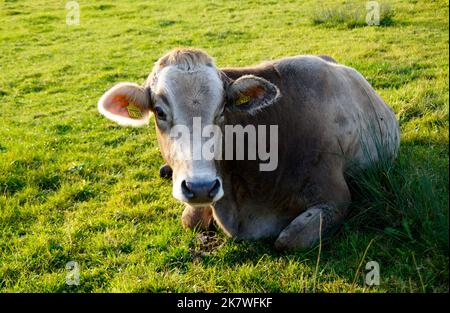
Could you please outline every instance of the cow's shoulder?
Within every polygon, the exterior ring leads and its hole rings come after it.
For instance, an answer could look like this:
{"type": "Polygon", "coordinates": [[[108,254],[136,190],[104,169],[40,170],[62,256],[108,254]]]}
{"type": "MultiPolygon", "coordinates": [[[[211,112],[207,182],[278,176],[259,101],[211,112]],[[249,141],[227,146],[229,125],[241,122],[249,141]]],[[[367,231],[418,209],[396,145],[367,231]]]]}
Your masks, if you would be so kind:
{"type": "Polygon", "coordinates": [[[319,55],[317,56],[328,62],[337,64],[338,62],[333,58],[327,55],[319,55]]]}
{"type": "Polygon", "coordinates": [[[256,76],[261,77],[267,80],[275,83],[281,79],[281,76],[277,69],[274,67],[273,62],[264,62],[257,65],[244,67],[230,67],[222,68],[221,71],[227,76],[233,80],[235,80],[245,75],[252,75],[256,76]]]}
{"type": "Polygon", "coordinates": [[[229,77],[230,79],[235,80],[244,75],[255,75],[266,79],[276,84],[282,81],[289,83],[293,79],[305,80],[310,81],[315,81],[327,79],[329,73],[332,72],[338,75],[342,74],[342,70],[338,69],[343,65],[338,64],[335,59],[326,55],[297,55],[299,56],[286,57],[276,60],[263,62],[259,64],[245,67],[229,67],[221,68],[222,73],[229,77]]]}
{"type": "Polygon", "coordinates": [[[330,57],[321,55],[320,56],[312,55],[298,55],[300,56],[287,57],[274,61],[272,64],[277,70],[281,75],[287,75],[291,73],[297,73],[307,75],[312,75],[323,72],[328,71],[333,71],[337,67],[341,67],[335,60],[330,57]]]}

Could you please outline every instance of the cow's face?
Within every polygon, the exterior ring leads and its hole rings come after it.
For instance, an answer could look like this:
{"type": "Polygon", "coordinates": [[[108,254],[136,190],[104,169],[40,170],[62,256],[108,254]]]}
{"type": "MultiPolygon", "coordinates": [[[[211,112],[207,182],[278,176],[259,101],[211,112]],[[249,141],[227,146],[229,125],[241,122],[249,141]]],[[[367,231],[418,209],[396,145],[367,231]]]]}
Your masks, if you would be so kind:
{"type": "MultiPolygon", "coordinates": [[[[214,159],[211,154],[203,154],[204,147],[220,137],[216,132],[221,130],[225,122],[224,117],[225,109],[230,115],[237,111],[241,114],[255,114],[257,110],[272,103],[279,95],[278,88],[264,79],[250,75],[242,77],[235,81],[229,79],[214,66],[212,59],[199,50],[176,50],[159,59],[145,85],[141,86],[131,83],[121,83],[113,87],[101,97],[98,106],[101,113],[122,125],[139,126],[147,124],[151,115],[154,115],[158,141],[162,155],[173,171],[173,196],[178,199],[193,206],[206,206],[220,199],[224,194],[221,178],[216,166],[217,152],[214,159]]],[[[216,152],[220,151],[221,142],[216,142],[216,152]]]]}

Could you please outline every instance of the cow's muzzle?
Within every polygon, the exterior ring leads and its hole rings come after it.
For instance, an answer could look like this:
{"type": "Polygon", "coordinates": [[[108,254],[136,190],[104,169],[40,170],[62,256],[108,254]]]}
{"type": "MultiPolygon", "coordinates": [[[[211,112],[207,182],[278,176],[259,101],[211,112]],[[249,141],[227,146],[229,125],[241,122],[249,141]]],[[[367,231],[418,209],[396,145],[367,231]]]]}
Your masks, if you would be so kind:
{"type": "Polygon", "coordinates": [[[181,190],[183,195],[186,199],[188,203],[193,205],[200,204],[209,204],[221,198],[223,194],[222,185],[221,181],[218,177],[213,180],[183,180],[181,183],[181,190]]]}

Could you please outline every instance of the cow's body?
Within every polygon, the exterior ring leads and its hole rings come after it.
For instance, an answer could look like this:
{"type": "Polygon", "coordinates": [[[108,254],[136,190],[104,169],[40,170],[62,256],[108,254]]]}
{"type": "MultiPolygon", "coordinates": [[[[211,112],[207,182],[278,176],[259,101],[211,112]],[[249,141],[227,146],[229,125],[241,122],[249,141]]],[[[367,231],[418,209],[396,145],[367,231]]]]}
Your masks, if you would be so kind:
{"type": "Polygon", "coordinates": [[[231,236],[241,238],[257,238],[277,235],[296,217],[306,209],[317,204],[332,202],[344,208],[350,199],[344,176],[344,172],[358,166],[365,167],[378,158],[379,142],[374,138],[378,138],[381,130],[383,145],[391,156],[395,155],[399,142],[398,125],[394,114],[362,76],[353,69],[327,61],[315,56],[299,56],[266,63],[259,66],[239,69],[223,69],[224,73],[232,79],[236,79],[243,75],[250,74],[264,78],[278,86],[282,96],[277,103],[265,109],[256,116],[232,117],[226,119],[226,124],[279,125],[279,166],[274,172],[262,172],[258,170],[258,161],[226,161],[222,169],[222,177],[224,182],[225,196],[213,206],[214,217],[231,236]],[[362,138],[368,139],[362,144],[362,138]]]}
{"type": "Polygon", "coordinates": [[[301,56],[285,58],[251,67],[222,69],[216,68],[212,59],[204,52],[193,49],[178,49],[170,52],[158,60],[146,83],[142,86],[130,83],[118,84],[103,95],[99,102],[99,109],[106,117],[125,125],[146,125],[151,113],[155,114],[155,126],[162,155],[173,170],[173,196],[187,204],[182,216],[183,225],[190,227],[207,227],[213,218],[229,236],[242,239],[254,239],[266,237],[277,237],[276,248],[308,248],[320,239],[321,235],[331,233],[345,216],[351,196],[344,176],[348,171],[369,166],[381,157],[395,158],[399,144],[399,127],[393,111],[388,107],[364,78],[354,69],[338,64],[328,56],[301,56]],[[224,128],[224,125],[278,125],[278,167],[272,171],[260,171],[261,160],[180,160],[175,157],[180,150],[178,145],[169,134],[169,129],[184,123],[192,134],[194,128],[192,118],[201,117],[202,122],[224,128]]]}

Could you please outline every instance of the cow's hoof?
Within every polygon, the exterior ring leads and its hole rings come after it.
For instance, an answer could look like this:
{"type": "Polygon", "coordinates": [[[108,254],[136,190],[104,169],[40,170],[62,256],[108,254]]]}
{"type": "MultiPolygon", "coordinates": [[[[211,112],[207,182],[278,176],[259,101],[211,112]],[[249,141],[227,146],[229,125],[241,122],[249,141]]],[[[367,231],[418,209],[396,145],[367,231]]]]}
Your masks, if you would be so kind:
{"type": "Polygon", "coordinates": [[[198,208],[191,207],[187,205],[183,212],[182,217],[182,223],[185,228],[192,229],[208,230],[213,222],[212,210],[210,207],[198,208]]]}
{"type": "Polygon", "coordinates": [[[320,226],[321,210],[316,208],[311,208],[298,216],[282,231],[275,242],[275,249],[279,251],[296,249],[301,250],[306,250],[314,246],[320,240],[320,226]]]}
{"type": "Polygon", "coordinates": [[[173,172],[170,166],[166,164],[162,166],[161,166],[159,170],[159,174],[161,178],[166,179],[172,179],[172,174],[173,172]]]}

